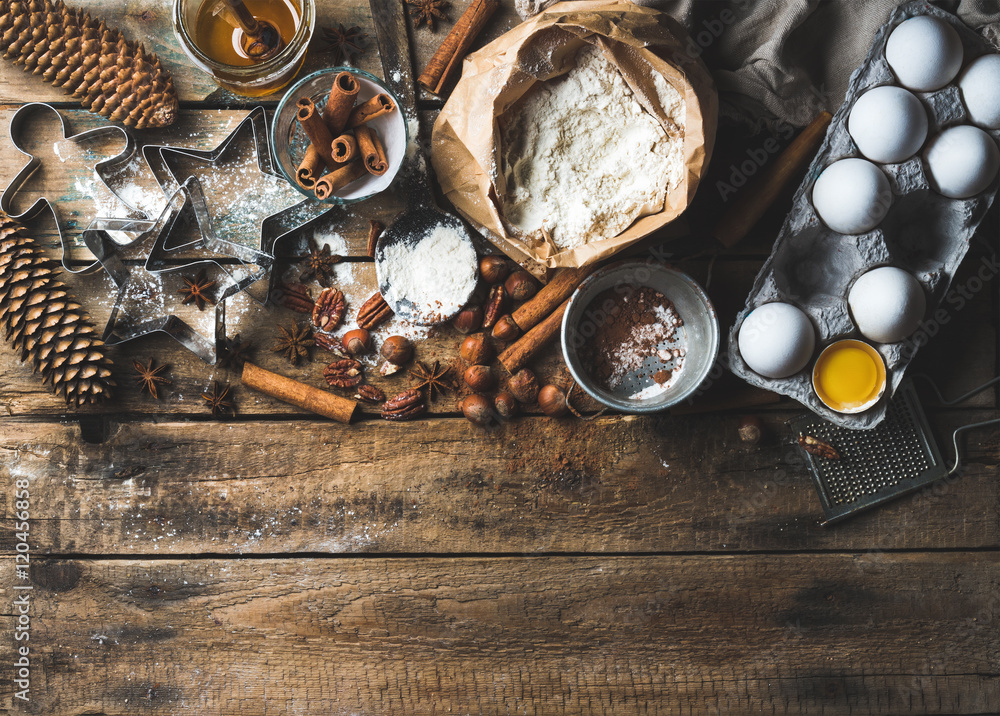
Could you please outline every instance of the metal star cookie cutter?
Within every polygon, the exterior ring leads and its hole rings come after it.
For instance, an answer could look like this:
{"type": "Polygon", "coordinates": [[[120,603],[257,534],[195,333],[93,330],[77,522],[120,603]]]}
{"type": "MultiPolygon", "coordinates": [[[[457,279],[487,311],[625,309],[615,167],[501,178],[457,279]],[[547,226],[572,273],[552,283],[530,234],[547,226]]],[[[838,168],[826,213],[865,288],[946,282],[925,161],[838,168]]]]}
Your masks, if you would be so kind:
{"type": "MultiPolygon", "coordinates": [[[[171,158],[184,157],[200,161],[211,166],[216,172],[219,165],[224,162],[231,147],[242,139],[248,125],[252,135],[257,167],[261,175],[275,179],[283,186],[288,182],[276,169],[271,152],[266,114],[263,107],[259,106],[251,110],[219,145],[210,150],[200,150],[163,145],[147,145],[142,147],[143,157],[163,191],[169,195],[186,177],[180,176],[171,162],[171,158]]],[[[274,257],[276,245],[289,237],[313,226],[341,207],[325,205],[315,200],[303,199],[296,194],[296,202],[267,214],[261,213],[255,221],[259,231],[259,250],[274,257]],[[320,210],[316,215],[303,217],[311,209],[320,210]]],[[[221,240],[213,221],[209,223],[208,242],[221,240]]]]}
{"type": "MultiPolygon", "coordinates": [[[[53,217],[60,242],[61,251],[60,262],[67,273],[78,274],[90,272],[99,267],[100,261],[95,261],[81,268],[74,269],[67,261],[70,250],[69,239],[63,231],[63,226],[55,206],[46,196],[40,197],[26,210],[19,214],[13,214],[10,210],[14,196],[42,164],[42,160],[23,148],[22,136],[33,131],[26,123],[28,116],[39,110],[49,111],[58,119],[63,139],[78,145],[90,140],[107,135],[120,135],[126,142],[125,148],[115,156],[96,163],[93,168],[97,177],[113,196],[130,210],[139,216],[116,220],[137,230],[152,225],[147,215],[122,198],[104,179],[103,170],[130,161],[136,151],[135,141],[130,133],[123,127],[107,124],[70,135],[64,116],[47,103],[33,102],[24,105],[17,110],[11,119],[8,132],[12,143],[17,151],[29,157],[28,161],[9,183],[0,195],[0,208],[14,219],[23,222],[30,221],[47,209],[53,217]]],[[[94,221],[82,233],[84,243],[88,243],[88,234],[99,230],[94,221]]]]}
{"type": "MultiPolygon", "coordinates": [[[[113,346],[157,331],[166,333],[209,364],[216,363],[218,341],[225,336],[225,305],[227,299],[265,277],[270,269],[271,256],[255,251],[254,256],[261,261],[256,271],[250,269],[241,259],[238,263],[243,268],[235,272],[230,270],[233,266],[215,258],[192,259],[187,255],[180,264],[170,262],[169,255],[198,244],[200,240],[168,248],[169,240],[174,232],[183,227],[181,222],[193,221],[200,234],[209,228],[207,211],[197,178],[191,177],[170,197],[164,210],[149,230],[141,234],[135,241],[122,245],[111,240],[103,230],[90,235],[103,238],[90,247],[119,289],[104,335],[104,341],[113,346]],[[145,275],[155,277],[160,282],[158,298],[163,299],[162,275],[177,272],[202,263],[215,264],[228,279],[215,304],[213,335],[209,338],[176,314],[154,311],[138,316],[129,314],[123,307],[131,291],[145,275]],[[121,257],[124,252],[141,252],[144,244],[150,244],[145,253],[145,264],[130,268],[121,257]]],[[[150,295],[143,296],[142,306],[156,305],[156,286],[150,286],[150,295]]],[[[121,229],[121,220],[108,219],[99,221],[100,226],[110,225],[117,229],[121,229]]],[[[229,242],[219,240],[218,247],[226,249],[229,242]]],[[[222,255],[227,258],[231,255],[224,250],[222,255]]]]}

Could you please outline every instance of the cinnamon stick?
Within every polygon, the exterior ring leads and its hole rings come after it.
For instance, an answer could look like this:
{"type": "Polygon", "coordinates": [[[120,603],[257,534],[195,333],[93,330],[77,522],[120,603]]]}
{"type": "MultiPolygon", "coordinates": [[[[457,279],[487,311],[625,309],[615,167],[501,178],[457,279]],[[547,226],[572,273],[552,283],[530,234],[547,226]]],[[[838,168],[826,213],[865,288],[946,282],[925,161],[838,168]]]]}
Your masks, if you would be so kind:
{"type": "Polygon", "coordinates": [[[315,148],[326,164],[332,167],[335,163],[331,148],[333,137],[327,125],[317,111],[315,105],[309,97],[302,97],[297,102],[298,109],[296,117],[311,142],[311,146],[315,148]]]}
{"type": "Polygon", "coordinates": [[[342,134],[347,125],[348,119],[355,104],[357,96],[360,90],[360,83],[351,73],[344,71],[335,76],[328,100],[323,112],[323,118],[328,126],[332,136],[338,136],[342,134]]]}
{"type": "Polygon", "coordinates": [[[779,155],[774,161],[753,183],[740,193],[714,229],[714,235],[724,246],[731,247],[744,237],[772,204],[789,181],[798,175],[815,153],[822,142],[832,118],[830,112],[822,111],[779,155]]]}
{"type": "Polygon", "coordinates": [[[522,368],[534,354],[558,332],[566,309],[570,299],[566,298],[554,311],[506,349],[499,357],[500,362],[509,373],[514,373],[522,368]]]}
{"type": "Polygon", "coordinates": [[[326,164],[314,146],[310,143],[303,160],[299,166],[296,173],[296,181],[303,188],[310,191],[314,189],[316,182],[326,164]]]}
{"type": "Polygon", "coordinates": [[[524,303],[512,313],[512,317],[517,326],[522,332],[527,331],[536,325],[552,312],[557,306],[570,296],[583,280],[593,272],[595,265],[582,268],[561,268],[548,283],[540,289],[536,295],[524,303]]]}
{"type": "Polygon", "coordinates": [[[419,84],[434,94],[440,95],[454,72],[460,65],[466,53],[491,16],[499,6],[499,0],[474,0],[456,23],[417,80],[419,84]]]}
{"type": "Polygon", "coordinates": [[[347,128],[353,128],[389,113],[395,110],[395,104],[389,94],[381,93],[374,96],[361,104],[354,107],[350,114],[347,124],[347,128]]]}
{"type": "Polygon", "coordinates": [[[361,161],[352,161],[321,177],[316,183],[314,191],[317,197],[322,200],[327,198],[342,188],[355,181],[366,174],[365,167],[361,161]]]}
{"type": "Polygon", "coordinates": [[[270,372],[247,361],[243,366],[242,381],[245,386],[271,396],[285,402],[342,423],[349,423],[357,406],[356,402],[286,377],[270,372]]]}
{"type": "Polygon", "coordinates": [[[347,134],[342,134],[332,141],[331,149],[334,160],[339,164],[343,164],[354,160],[358,153],[358,143],[354,136],[347,134]]]}
{"type": "Polygon", "coordinates": [[[377,176],[383,176],[388,169],[388,165],[383,145],[376,131],[367,125],[361,125],[355,128],[355,134],[365,168],[370,174],[377,176]]]}

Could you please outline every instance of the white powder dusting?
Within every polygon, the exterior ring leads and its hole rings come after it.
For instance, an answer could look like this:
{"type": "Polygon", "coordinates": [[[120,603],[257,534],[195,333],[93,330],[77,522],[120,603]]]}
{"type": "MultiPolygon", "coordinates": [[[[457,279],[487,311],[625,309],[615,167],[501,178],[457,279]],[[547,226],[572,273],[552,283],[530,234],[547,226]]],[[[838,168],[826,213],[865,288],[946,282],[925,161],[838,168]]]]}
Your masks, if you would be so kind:
{"type": "Polygon", "coordinates": [[[657,73],[653,72],[657,97],[673,126],[670,133],[641,105],[619,72],[597,48],[589,45],[578,53],[575,67],[560,78],[538,84],[501,118],[501,152],[507,189],[502,208],[506,218],[531,239],[542,240],[547,233],[557,248],[565,250],[621,233],[639,217],[663,210],[667,193],[681,181],[685,167],[683,152],[684,98],[657,73]]]}
{"type": "Polygon", "coordinates": [[[465,236],[454,228],[442,224],[432,228],[414,245],[399,241],[384,248],[379,268],[381,275],[391,277],[389,290],[384,298],[391,304],[398,304],[404,299],[412,303],[423,322],[437,323],[458,311],[468,299],[476,286],[476,252],[465,236]]]}
{"type": "Polygon", "coordinates": [[[349,252],[346,240],[343,236],[335,232],[330,232],[321,230],[317,230],[313,235],[313,239],[320,248],[328,246],[332,254],[343,256],[347,255],[349,252]]]}

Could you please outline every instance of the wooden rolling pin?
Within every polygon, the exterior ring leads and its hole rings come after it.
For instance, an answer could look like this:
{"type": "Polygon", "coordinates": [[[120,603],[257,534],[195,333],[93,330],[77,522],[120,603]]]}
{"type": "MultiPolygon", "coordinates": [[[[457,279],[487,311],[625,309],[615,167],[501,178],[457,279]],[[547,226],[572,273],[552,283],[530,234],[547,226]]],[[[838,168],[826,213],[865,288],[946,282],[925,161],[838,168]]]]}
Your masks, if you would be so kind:
{"type": "Polygon", "coordinates": [[[245,386],[264,393],[285,402],[342,423],[350,423],[357,406],[356,402],[266,370],[247,361],[243,366],[242,381],[245,386]]]}
{"type": "Polygon", "coordinates": [[[828,112],[822,111],[778,156],[764,172],[743,191],[739,193],[714,230],[714,236],[726,247],[732,247],[745,236],[772,204],[790,180],[794,178],[814,156],[824,137],[833,115],[828,112]]]}

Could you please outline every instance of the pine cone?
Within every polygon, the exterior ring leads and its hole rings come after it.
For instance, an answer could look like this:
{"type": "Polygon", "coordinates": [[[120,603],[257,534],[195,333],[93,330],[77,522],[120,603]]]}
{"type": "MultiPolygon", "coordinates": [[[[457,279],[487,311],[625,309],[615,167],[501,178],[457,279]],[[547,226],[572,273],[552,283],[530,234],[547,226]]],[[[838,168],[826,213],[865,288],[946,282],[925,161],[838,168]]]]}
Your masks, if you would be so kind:
{"type": "Polygon", "coordinates": [[[82,307],[70,297],[66,287],[58,278],[60,272],[55,261],[45,257],[32,238],[24,234],[24,227],[4,213],[0,211],[0,327],[23,361],[30,358],[34,369],[42,374],[44,383],[50,381],[54,391],[65,398],[68,404],[77,406],[87,403],[95,403],[109,398],[115,384],[111,376],[111,361],[105,354],[106,348],[82,307]]]}
{"type": "Polygon", "coordinates": [[[141,44],[126,40],[120,31],[90,17],[89,13],[67,8],[61,0],[0,0],[0,50],[3,56],[81,100],[82,107],[114,121],[138,128],[167,126],[174,122],[178,108],[178,99],[169,74],[161,65],[155,54],[146,53],[141,44]]]}

